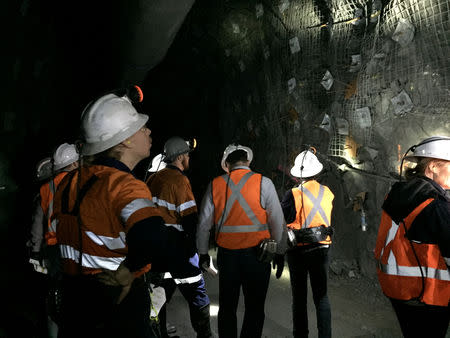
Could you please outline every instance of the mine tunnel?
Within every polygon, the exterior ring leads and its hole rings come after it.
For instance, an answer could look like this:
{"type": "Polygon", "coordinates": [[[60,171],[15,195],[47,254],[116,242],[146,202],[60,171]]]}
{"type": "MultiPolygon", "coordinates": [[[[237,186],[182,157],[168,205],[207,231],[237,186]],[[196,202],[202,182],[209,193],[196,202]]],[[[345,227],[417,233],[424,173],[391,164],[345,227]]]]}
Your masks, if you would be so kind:
{"type": "MultiPolygon", "coordinates": [[[[22,0],[8,2],[5,13],[6,31],[3,68],[4,79],[3,104],[0,122],[0,211],[3,260],[8,268],[0,276],[7,303],[0,328],[0,337],[45,337],[46,327],[42,294],[43,280],[28,262],[29,250],[26,245],[30,231],[33,199],[39,188],[36,178],[36,165],[63,143],[75,144],[79,139],[81,114],[88,103],[109,90],[137,85],[142,89],[144,100],[134,106],[139,113],[148,115],[152,141],[150,156],[139,163],[133,170],[136,177],[144,181],[153,156],[162,152],[165,141],[174,135],[197,142],[196,149],[190,155],[190,168],[186,171],[198,206],[211,179],[223,174],[221,159],[227,145],[236,143],[251,148],[254,156],[250,168],[273,181],[279,200],[300,181],[290,173],[297,154],[312,147],[324,167],[318,180],[334,193],[334,201],[331,218],[334,231],[329,251],[328,292],[331,308],[331,324],[334,337],[402,337],[394,311],[378,284],[374,251],[384,198],[393,184],[399,181],[403,156],[409,147],[428,137],[450,135],[450,1],[442,0],[226,0],[83,1],[69,2],[22,0]]],[[[276,279],[272,269],[265,307],[264,337],[292,337],[291,288],[287,265],[280,279],[276,279]]],[[[188,305],[177,290],[167,306],[167,322],[175,326],[179,337],[196,337],[188,318],[188,305]]],[[[218,277],[204,276],[211,303],[211,331],[217,337],[218,277]]],[[[309,289],[308,306],[310,337],[317,337],[315,307],[309,289]]],[[[244,305],[242,293],[237,311],[238,323],[242,323],[244,305]]],[[[212,245],[209,252],[216,264],[216,250],[212,245]]]]}

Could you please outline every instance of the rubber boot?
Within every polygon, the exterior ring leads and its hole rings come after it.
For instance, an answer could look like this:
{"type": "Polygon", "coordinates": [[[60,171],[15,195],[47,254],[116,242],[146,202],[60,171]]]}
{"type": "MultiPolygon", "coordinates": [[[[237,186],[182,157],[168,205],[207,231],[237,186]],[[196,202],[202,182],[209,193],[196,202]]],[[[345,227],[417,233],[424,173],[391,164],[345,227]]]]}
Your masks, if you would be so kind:
{"type": "Polygon", "coordinates": [[[212,337],[210,322],[210,306],[209,304],[201,308],[192,307],[190,311],[191,313],[191,323],[193,328],[197,334],[197,338],[207,338],[212,337]]]}

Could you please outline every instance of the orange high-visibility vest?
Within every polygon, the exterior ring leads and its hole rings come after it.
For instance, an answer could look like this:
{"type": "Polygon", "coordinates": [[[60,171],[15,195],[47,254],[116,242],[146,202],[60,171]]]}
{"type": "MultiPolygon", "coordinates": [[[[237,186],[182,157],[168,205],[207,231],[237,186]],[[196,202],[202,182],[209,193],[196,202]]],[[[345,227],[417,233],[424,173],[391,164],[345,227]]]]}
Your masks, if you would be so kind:
{"type": "Polygon", "coordinates": [[[267,221],[267,215],[266,210],[262,207],[260,202],[261,194],[261,185],[262,175],[253,172],[247,169],[237,169],[232,171],[230,175],[223,175],[215,178],[212,182],[212,195],[214,207],[214,219],[217,233],[217,244],[221,247],[229,249],[242,249],[256,246],[263,240],[270,237],[267,221]]]}
{"type": "Polygon", "coordinates": [[[41,205],[42,211],[43,209],[44,216],[47,221],[48,228],[45,234],[45,238],[47,245],[54,245],[57,243],[56,236],[56,222],[51,220],[51,217],[53,213],[53,203],[54,195],[56,191],[57,187],[68,172],[62,171],[53,178],[46,183],[42,185],[40,189],[41,205]]]}
{"type": "Polygon", "coordinates": [[[405,227],[408,230],[416,217],[434,199],[430,198],[419,205],[399,224],[395,223],[387,213],[383,211],[376,243],[375,256],[377,263],[377,274],[383,293],[388,297],[401,300],[417,299],[421,294],[419,301],[431,305],[448,306],[450,299],[450,275],[444,260],[437,245],[414,242],[410,242],[406,236],[405,227]]]}
{"type": "MultiPolygon", "coordinates": [[[[334,195],[328,187],[321,184],[314,180],[310,180],[302,184],[301,187],[292,188],[292,193],[295,201],[296,213],[296,219],[291,223],[286,226],[296,230],[322,226],[330,227],[331,222],[332,202],[334,198],[334,195]]],[[[328,235],[326,240],[318,242],[324,244],[331,244],[331,239],[328,235]]],[[[309,245],[304,243],[299,243],[298,246],[309,245]]]]}
{"type": "Polygon", "coordinates": [[[116,270],[127,254],[128,248],[125,240],[127,232],[134,224],[147,218],[161,215],[153,202],[151,194],[145,183],[137,179],[132,174],[107,166],[95,165],[88,167],[82,167],[81,174],[80,190],[77,186],[79,171],[73,171],[61,182],[55,196],[54,207],[54,218],[58,223],[56,234],[60,249],[63,271],[67,274],[74,275],[78,274],[78,269],[80,250],[82,250],[82,274],[89,274],[98,273],[103,269],[116,270]],[[81,222],[81,233],[82,245],[80,248],[79,232],[81,222]],[[81,201],[78,208],[76,200],[81,201]]]}

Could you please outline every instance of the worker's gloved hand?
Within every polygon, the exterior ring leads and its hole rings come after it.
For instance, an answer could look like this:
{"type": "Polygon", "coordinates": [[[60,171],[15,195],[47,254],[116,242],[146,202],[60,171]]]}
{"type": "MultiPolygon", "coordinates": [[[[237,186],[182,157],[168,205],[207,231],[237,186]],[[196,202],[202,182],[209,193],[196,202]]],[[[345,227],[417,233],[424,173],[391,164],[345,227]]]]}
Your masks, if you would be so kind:
{"type": "Polygon", "coordinates": [[[96,275],[96,278],[102,283],[106,285],[113,286],[122,286],[122,291],[116,303],[119,304],[126,296],[130,290],[132,284],[135,278],[135,274],[128,269],[123,262],[119,266],[117,270],[114,271],[105,269],[100,273],[96,275]]]}
{"type": "Polygon", "coordinates": [[[31,263],[32,264],[35,271],[44,274],[48,274],[48,270],[45,263],[41,252],[31,252],[30,255],[29,263],[31,263]]]}
{"type": "Polygon", "coordinates": [[[273,269],[276,269],[276,277],[278,280],[281,276],[284,268],[284,255],[278,254],[276,254],[273,259],[272,261],[272,265],[273,269]]]}
{"type": "Polygon", "coordinates": [[[207,269],[210,265],[210,258],[209,254],[200,254],[199,259],[199,265],[200,269],[204,272],[206,272],[206,267],[207,269]]]}

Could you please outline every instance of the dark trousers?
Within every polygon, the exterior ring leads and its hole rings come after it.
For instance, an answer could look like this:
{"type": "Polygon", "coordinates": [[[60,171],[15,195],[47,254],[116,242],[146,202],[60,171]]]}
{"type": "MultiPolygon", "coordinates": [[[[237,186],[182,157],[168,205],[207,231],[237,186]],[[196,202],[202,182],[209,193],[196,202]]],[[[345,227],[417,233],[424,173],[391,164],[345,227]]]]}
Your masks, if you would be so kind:
{"type": "Polygon", "coordinates": [[[309,275],[316,311],[318,334],[319,338],[331,337],[331,311],[327,292],[328,270],[329,265],[328,256],[328,248],[317,248],[311,251],[306,251],[304,247],[297,247],[287,252],[287,259],[289,267],[293,301],[292,305],[293,319],[293,333],[294,337],[308,337],[307,292],[307,279],[309,275]]]}
{"type": "Polygon", "coordinates": [[[219,247],[218,251],[217,262],[219,270],[219,302],[218,323],[219,337],[229,338],[233,338],[237,337],[237,319],[236,314],[240,293],[240,288],[242,287],[244,297],[245,311],[240,337],[250,338],[253,337],[261,337],[265,318],[264,308],[266,296],[270,278],[270,264],[261,262],[257,259],[256,248],[230,250],[219,247]]]}
{"type": "Polygon", "coordinates": [[[65,277],[62,282],[62,317],[59,327],[58,338],[99,337],[120,337],[153,338],[159,336],[158,327],[153,326],[150,320],[150,298],[147,286],[141,278],[135,280],[128,294],[120,304],[115,304],[122,288],[103,285],[91,276],[65,277]]]}
{"type": "MultiPolygon", "coordinates": [[[[210,302],[207,292],[204,278],[199,267],[199,258],[197,253],[187,261],[180,261],[171,273],[172,277],[181,281],[181,283],[175,285],[174,280],[165,280],[163,286],[166,292],[166,302],[169,302],[176,288],[177,287],[189,305],[191,325],[197,334],[197,337],[211,337],[209,306],[210,302]],[[189,278],[200,276],[201,276],[200,280],[193,282],[188,281],[189,278]]],[[[165,330],[166,320],[166,309],[164,304],[162,315],[160,315],[162,330],[165,330]]]]}
{"type": "Polygon", "coordinates": [[[439,338],[444,338],[448,329],[450,316],[450,310],[448,306],[416,305],[407,304],[403,301],[389,298],[396,313],[404,338],[416,337],[439,338]]]}

